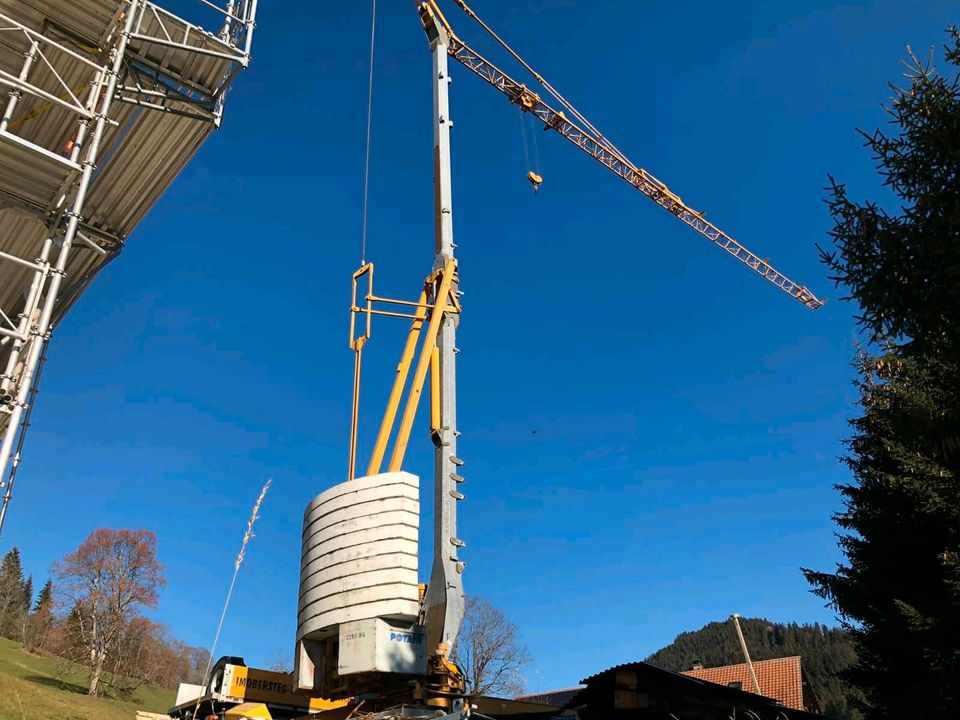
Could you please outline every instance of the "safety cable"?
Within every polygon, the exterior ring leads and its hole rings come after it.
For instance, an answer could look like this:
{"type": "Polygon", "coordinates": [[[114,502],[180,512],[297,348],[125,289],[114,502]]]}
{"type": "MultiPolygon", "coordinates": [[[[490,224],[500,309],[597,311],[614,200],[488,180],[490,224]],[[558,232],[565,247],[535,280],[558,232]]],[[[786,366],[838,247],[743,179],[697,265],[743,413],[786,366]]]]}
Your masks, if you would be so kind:
{"type": "Polygon", "coordinates": [[[361,266],[365,264],[367,236],[369,186],[371,143],[372,111],[374,70],[374,60],[376,25],[376,0],[372,0],[371,30],[370,37],[369,68],[366,137],[362,223],[361,254],[361,266]]]}

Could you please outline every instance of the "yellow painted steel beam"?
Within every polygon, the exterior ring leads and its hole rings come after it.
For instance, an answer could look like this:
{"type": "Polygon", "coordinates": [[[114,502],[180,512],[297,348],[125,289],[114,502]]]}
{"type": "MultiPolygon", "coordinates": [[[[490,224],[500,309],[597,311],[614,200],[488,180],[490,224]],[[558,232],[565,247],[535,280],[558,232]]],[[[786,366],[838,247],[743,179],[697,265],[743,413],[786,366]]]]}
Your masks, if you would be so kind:
{"type": "Polygon", "coordinates": [[[355,352],[352,404],[351,427],[348,472],[348,480],[353,480],[355,476],[357,443],[358,435],[358,425],[362,356],[362,350],[368,338],[361,335],[357,340],[354,348],[355,352]]]}
{"type": "Polygon", "coordinates": [[[415,307],[423,306],[432,309],[433,305],[429,303],[423,303],[411,301],[407,301],[377,296],[370,296],[369,299],[375,302],[379,302],[415,307]]]}
{"type": "Polygon", "coordinates": [[[435,434],[440,432],[440,418],[441,413],[440,402],[440,363],[439,348],[435,345],[432,349],[430,367],[431,410],[431,432],[435,434]]]}
{"type": "Polygon", "coordinates": [[[357,342],[355,316],[362,311],[366,316],[366,324],[365,331],[362,337],[369,338],[371,333],[371,320],[373,293],[374,263],[366,263],[353,273],[352,277],[351,300],[351,310],[349,332],[349,343],[351,348],[355,349],[355,343],[357,342]],[[368,289],[365,298],[366,304],[364,308],[357,306],[357,298],[358,282],[363,276],[367,276],[368,289]]]}
{"type": "Polygon", "coordinates": [[[371,315],[375,315],[387,317],[391,317],[405,319],[416,319],[416,314],[404,313],[374,309],[369,311],[371,315]]]}
{"type": "Polygon", "coordinates": [[[355,478],[357,444],[362,356],[362,351],[371,334],[371,322],[374,268],[373,263],[365,263],[352,275],[352,290],[350,324],[350,346],[354,351],[355,355],[353,383],[348,471],[348,481],[355,478]],[[359,279],[367,276],[368,289],[366,295],[366,306],[363,310],[357,306],[357,292],[359,279]],[[356,336],[356,315],[359,311],[366,314],[366,321],[365,330],[362,335],[356,336]]]}
{"type": "Polygon", "coordinates": [[[453,281],[456,271],[456,260],[449,260],[443,268],[438,289],[434,297],[434,308],[432,312],[418,363],[404,410],[395,445],[387,471],[394,472],[400,470],[404,457],[427,371],[430,365],[440,326],[448,308],[453,309],[453,305],[448,305],[453,281]]]}
{"type": "Polygon", "coordinates": [[[367,471],[367,476],[374,475],[379,473],[390,435],[392,431],[403,390],[405,386],[415,350],[420,336],[427,309],[427,289],[426,284],[421,293],[411,328],[404,346],[383,419],[381,424],[367,471]]]}

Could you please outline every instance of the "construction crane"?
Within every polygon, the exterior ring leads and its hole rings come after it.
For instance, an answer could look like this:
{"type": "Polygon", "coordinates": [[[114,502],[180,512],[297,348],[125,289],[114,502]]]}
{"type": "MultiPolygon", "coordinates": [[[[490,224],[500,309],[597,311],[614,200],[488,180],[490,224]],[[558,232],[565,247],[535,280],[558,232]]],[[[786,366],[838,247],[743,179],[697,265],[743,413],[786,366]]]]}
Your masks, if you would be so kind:
{"type": "MultiPolygon", "coordinates": [[[[454,263],[450,158],[449,75],[446,58],[451,57],[542,123],[545,130],[552,130],[767,281],[808,308],[816,310],[824,303],[805,287],[793,281],[710,222],[652,174],[637,166],[476,15],[464,0],[452,0],[533,76],[564,110],[555,110],[536,92],[506,74],[459,38],[434,0],[415,0],[433,54],[436,251],[435,270],[454,263]]],[[[450,500],[463,498],[449,478],[463,481],[450,461],[456,457],[447,448],[456,448],[454,335],[460,307],[451,312],[443,291],[433,305],[444,314],[435,321],[442,329],[435,345],[425,346],[422,365],[427,365],[426,355],[432,352],[433,384],[438,400],[434,400],[431,424],[436,449],[435,486],[435,557],[426,600],[427,649],[439,642],[444,648],[453,646],[462,620],[462,564],[448,548],[452,542],[455,550],[463,545],[456,537],[456,503],[450,500]]],[[[527,177],[536,190],[543,178],[531,170],[527,177]]],[[[403,431],[397,441],[398,447],[406,447],[403,431]]]]}
{"type": "MultiPolygon", "coordinates": [[[[512,78],[461,40],[455,33],[434,0],[418,3],[421,20],[431,42],[437,42],[441,36],[448,55],[500,92],[523,111],[531,114],[543,124],[544,129],[554,131],[650,199],[753,271],[813,311],[824,303],[805,287],[791,280],[759,256],[749,250],[685,203],[661,181],[632,162],[603,135],[505,42],[462,0],[452,0],[531,74],[535,79],[571,116],[548,105],[539,94],[512,78]]],[[[536,188],[543,179],[532,171],[528,177],[536,188]]]]}
{"type": "MultiPolygon", "coordinates": [[[[554,110],[540,95],[505,74],[458,38],[434,0],[415,0],[432,53],[435,256],[417,300],[394,300],[374,294],[374,266],[364,260],[353,276],[350,335],[355,362],[347,480],[320,493],[305,509],[295,674],[296,688],[336,700],[363,697],[369,712],[384,711],[382,718],[461,720],[470,714],[463,674],[449,658],[464,618],[463,568],[458,552],[466,545],[457,535],[457,506],[463,499],[456,410],[456,334],[461,312],[458,267],[454,252],[449,57],[464,65],[549,129],[555,131],[693,229],[809,309],[818,309],[823,302],[726,234],[686,204],[662,182],[634,164],[488,27],[462,0],[453,0],[530,72],[564,110],[554,110]],[[355,478],[362,355],[374,315],[408,319],[411,325],[365,476],[355,478]],[[404,471],[404,459],[419,402],[426,386],[430,395],[430,433],[435,452],[433,498],[433,559],[427,587],[417,585],[417,535],[409,531],[419,519],[419,478],[404,471]],[[397,703],[414,705],[396,711],[397,703]],[[395,442],[387,460],[390,438],[395,442]]],[[[533,170],[527,177],[536,190],[543,178],[533,170]]]]}
{"type": "MultiPolygon", "coordinates": [[[[433,55],[436,260],[435,271],[454,263],[450,158],[450,126],[448,57],[457,61],[543,124],[544,129],[552,130],[779,289],[810,309],[817,309],[824,303],[804,286],[794,282],[704,218],[703,214],[688,206],[661,181],[629,159],[469,8],[464,0],[452,0],[505,49],[567,112],[554,109],[538,94],[505,73],[462,41],[455,33],[435,0],[415,0],[433,55]]],[[[454,340],[460,307],[450,308],[444,287],[427,314],[431,319],[436,308],[443,314],[431,322],[440,328],[425,345],[421,367],[428,365],[427,354],[433,353],[435,399],[431,421],[436,449],[435,474],[435,557],[426,599],[427,648],[453,646],[461,623],[463,609],[461,572],[463,565],[449,549],[451,543],[455,550],[463,545],[456,535],[456,499],[464,498],[456,486],[463,480],[451,460],[456,459],[455,355],[454,340]]],[[[528,177],[536,190],[543,178],[532,171],[528,177]]],[[[397,446],[406,447],[406,438],[402,427],[397,446]]],[[[419,396],[420,388],[415,385],[411,393],[419,396]]],[[[456,296],[457,282],[449,287],[456,296]]],[[[379,467],[376,454],[373,470],[379,467]]],[[[382,430],[377,453],[383,440],[382,430]]]]}

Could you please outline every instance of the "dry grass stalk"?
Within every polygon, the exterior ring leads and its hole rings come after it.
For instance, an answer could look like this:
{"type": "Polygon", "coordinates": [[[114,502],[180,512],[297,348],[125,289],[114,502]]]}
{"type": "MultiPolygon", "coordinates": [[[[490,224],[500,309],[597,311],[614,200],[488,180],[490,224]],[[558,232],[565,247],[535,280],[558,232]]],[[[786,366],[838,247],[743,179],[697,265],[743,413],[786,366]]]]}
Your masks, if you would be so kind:
{"type": "MultiPolygon", "coordinates": [[[[240,567],[245,557],[247,546],[254,535],[253,528],[260,515],[260,510],[266,495],[272,483],[272,479],[268,479],[262,488],[258,497],[252,509],[243,538],[242,543],[234,564],[234,571],[222,611],[215,637],[211,646],[203,681],[206,684],[214,656],[215,651],[235,585],[240,567]]],[[[200,698],[198,698],[194,713],[195,717],[200,703],[200,698]]]]}

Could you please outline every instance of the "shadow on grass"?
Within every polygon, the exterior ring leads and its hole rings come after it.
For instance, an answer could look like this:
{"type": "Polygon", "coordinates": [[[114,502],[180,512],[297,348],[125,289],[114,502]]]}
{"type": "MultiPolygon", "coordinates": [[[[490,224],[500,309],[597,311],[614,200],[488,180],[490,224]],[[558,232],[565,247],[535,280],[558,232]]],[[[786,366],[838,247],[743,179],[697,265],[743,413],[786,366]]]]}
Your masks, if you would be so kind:
{"type": "Polygon", "coordinates": [[[79,694],[87,694],[89,688],[87,687],[65,681],[54,677],[39,675],[22,676],[24,680],[37,684],[79,694]]]}

